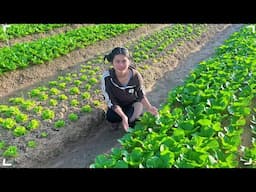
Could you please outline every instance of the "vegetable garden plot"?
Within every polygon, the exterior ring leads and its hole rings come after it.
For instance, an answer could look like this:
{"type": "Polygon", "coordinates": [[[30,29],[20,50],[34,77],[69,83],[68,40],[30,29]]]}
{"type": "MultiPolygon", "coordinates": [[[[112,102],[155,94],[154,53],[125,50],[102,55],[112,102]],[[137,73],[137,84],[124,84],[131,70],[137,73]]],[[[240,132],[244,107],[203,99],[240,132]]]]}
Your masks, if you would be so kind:
{"type": "MultiPolygon", "coordinates": [[[[255,34],[246,26],[238,32],[234,33],[226,43],[218,49],[216,55],[208,60],[201,62],[196,70],[194,70],[186,80],[183,86],[178,87],[169,93],[168,98],[168,102],[164,104],[160,112],[160,116],[156,118],[147,113],[143,117],[140,123],[120,140],[122,148],[113,148],[111,154],[99,155],[90,167],[126,167],[171,168],[171,167],[186,168],[218,168],[223,167],[227,168],[238,167],[240,158],[239,150],[241,143],[241,136],[244,126],[250,126],[253,132],[255,121],[255,74],[255,38],[255,34]]],[[[255,167],[254,142],[254,138],[252,148],[243,147],[245,165],[255,167]]]]}
{"type": "Polygon", "coordinates": [[[0,51],[0,75],[5,72],[27,67],[30,65],[41,64],[47,61],[49,61],[66,54],[76,49],[85,47],[98,41],[106,39],[117,35],[125,31],[137,28],[140,25],[108,25],[97,25],[81,27],[81,28],[69,31],[67,33],[54,36],[27,43],[14,44],[14,46],[1,48],[0,51]]]}
{"type": "MultiPolygon", "coordinates": [[[[99,55],[99,56],[81,65],[81,67],[78,71],[64,74],[63,76],[59,76],[56,80],[50,81],[47,86],[41,86],[30,91],[25,98],[15,97],[17,98],[11,98],[8,105],[1,105],[1,109],[3,113],[1,123],[4,130],[9,130],[3,138],[11,138],[15,137],[16,140],[26,141],[17,148],[13,147],[10,143],[2,138],[0,151],[2,155],[7,158],[16,157],[20,149],[27,151],[31,148],[36,147],[36,142],[26,139],[28,135],[34,135],[35,138],[47,138],[47,131],[42,131],[51,129],[56,132],[65,127],[66,119],[70,122],[77,119],[76,114],[69,115],[76,112],[80,113],[85,112],[90,112],[92,107],[100,105],[101,103],[100,99],[96,99],[99,92],[97,85],[97,81],[102,71],[106,66],[102,66],[102,59],[103,55],[99,55]],[[9,118],[14,115],[18,115],[18,118],[15,118],[16,124],[9,118]],[[33,117],[37,117],[34,119],[39,119],[39,124],[34,120],[32,124],[33,117]],[[23,124],[20,126],[16,126],[19,124],[23,124]],[[65,120],[61,119],[64,117],[65,120]]],[[[144,62],[164,57],[164,54],[159,53],[154,57],[144,58],[144,62]]],[[[140,46],[140,42],[133,43],[135,44],[128,48],[140,46]]],[[[186,29],[186,25],[176,25],[182,28],[186,29]]],[[[173,41],[168,46],[164,45],[168,49],[173,41]]],[[[178,29],[174,27],[169,30],[178,29]]],[[[158,47],[160,47],[162,43],[159,43],[158,47]]],[[[135,59],[140,58],[135,55],[135,59]]],[[[141,64],[143,64],[143,60],[141,58],[141,64]]],[[[156,50],[158,46],[152,49],[156,50]]],[[[195,24],[195,30],[197,27],[195,24]]]]}
{"type": "Polygon", "coordinates": [[[5,24],[2,24],[2,28],[0,28],[0,41],[8,41],[11,39],[24,36],[35,33],[40,33],[48,31],[52,29],[62,27],[66,25],[64,24],[13,24],[9,25],[5,24]]]}

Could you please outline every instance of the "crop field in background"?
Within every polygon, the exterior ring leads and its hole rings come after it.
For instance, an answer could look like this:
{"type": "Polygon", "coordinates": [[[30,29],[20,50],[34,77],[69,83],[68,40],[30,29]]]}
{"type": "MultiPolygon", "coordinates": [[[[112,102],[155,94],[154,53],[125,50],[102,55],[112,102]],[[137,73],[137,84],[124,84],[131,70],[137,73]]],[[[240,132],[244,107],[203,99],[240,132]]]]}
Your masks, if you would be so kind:
{"type": "MultiPolygon", "coordinates": [[[[183,84],[172,89],[166,96],[166,102],[160,104],[159,116],[155,117],[146,112],[136,126],[118,140],[122,147],[112,148],[110,153],[98,155],[90,167],[95,168],[214,168],[256,167],[256,144],[255,140],[256,130],[256,44],[255,25],[244,25],[234,33],[221,45],[217,49],[213,56],[199,63],[184,80],[183,84]],[[244,145],[243,140],[246,131],[248,143],[244,145]]],[[[62,58],[69,59],[72,53],[88,49],[99,43],[107,41],[113,41],[119,37],[135,32],[146,26],[142,24],[109,24],[87,25],[55,24],[13,24],[1,26],[0,31],[0,74],[3,78],[14,77],[19,80],[7,83],[16,84],[16,88],[1,97],[0,106],[0,162],[9,162],[14,167],[22,167],[24,162],[29,160],[40,162],[43,156],[53,156],[49,148],[61,151],[61,147],[66,140],[75,140],[71,134],[75,134],[77,127],[86,126],[92,128],[97,126],[97,111],[103,111],[105,104],[101,95],[100,84],[101,74],[112,64],[103,62],[104,54],[110,51],[110,47],[103,48],[101,52],[92,53],[88,58],[85,54],[80,62],[75,62],[64,69],[53,68],[55,60],[62,58]],[[36,83],[29,83],[21,89],[17,89],[26,75],[14,76],[23,71],[31,71],[30,75],[37,75],[32,70],[36,69],[40,73],[40,65],[56,71],[55,75],[39,79],[36,83]],[[83,120],[86,116],[91,120],[83,120]]],[[[150,79],[150,74],[146,72],[161,64],[160,68],[164,68],[164,63],[172,56],[178,54],[180,49],[189,42],[198,41],[209,33],[215,26],[207,24],[171,24],[160,27],[147,34],[140,34],[123,44],[132,52],[134,67],[143,74],[144,79],[150,79]]],[[[5,81],[1,83],[3,89],[5,81]]]]}

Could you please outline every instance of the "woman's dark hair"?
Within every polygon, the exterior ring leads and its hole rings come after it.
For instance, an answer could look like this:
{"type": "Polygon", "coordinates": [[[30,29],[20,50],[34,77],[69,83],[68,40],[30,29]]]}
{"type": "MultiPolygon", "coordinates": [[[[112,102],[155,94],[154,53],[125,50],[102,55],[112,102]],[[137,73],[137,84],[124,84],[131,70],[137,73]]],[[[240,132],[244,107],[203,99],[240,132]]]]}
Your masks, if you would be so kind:
{"type": "Polygon", "coordinates": [[[109,54],[104,56],[104,61],[107,59],[108,62],[113,62],[113,60],[115,56],[120,54],[124,55],[130,59],[131,57],[127,48],[121,47],[115,47],[109,54]]]}

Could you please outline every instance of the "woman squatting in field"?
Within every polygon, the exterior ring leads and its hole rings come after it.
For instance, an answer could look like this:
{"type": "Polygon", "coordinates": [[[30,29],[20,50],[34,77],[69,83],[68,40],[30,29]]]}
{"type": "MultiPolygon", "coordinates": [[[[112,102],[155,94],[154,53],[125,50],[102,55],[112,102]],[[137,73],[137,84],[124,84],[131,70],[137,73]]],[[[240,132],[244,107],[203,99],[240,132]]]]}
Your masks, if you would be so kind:
{"type": "Polygon", "coordinates": [[[154,106],[152,106],[146,96],[143,85],[143,80],[141,75],[131,64],[131,56],[127,48],[120,47],[116,47],[107,55],[104,56],[104,62],[106,58],[114,66],[105,71],[102,76],[101,86],[104,97],[108,107],[106,115],[107,120],[112,123],[112,129],[118,129],[120,122],[126,132],[129,127],[133,127],[143,111],[143,105],[147,111],[154,115],[158,115],[158,109],[154,106]]]}

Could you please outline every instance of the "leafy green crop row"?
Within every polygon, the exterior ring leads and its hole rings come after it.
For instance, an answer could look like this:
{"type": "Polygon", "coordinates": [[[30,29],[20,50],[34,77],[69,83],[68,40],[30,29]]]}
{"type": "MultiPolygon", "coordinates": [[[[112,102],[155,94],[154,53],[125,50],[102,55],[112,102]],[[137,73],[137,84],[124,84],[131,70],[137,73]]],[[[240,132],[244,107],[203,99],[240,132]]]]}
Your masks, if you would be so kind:
{"type": "Polygon", "coordinates": [[[27,43],[16,44],[11,47],[5,47],[0,50],[0,74],[2,73],[20,68],[24,68],[32,64],[41,64],[45,62],[66,54],[78,48],[82,48],[92,44],[98,41],[113,37],[124,32],[137,28],[142,25],[134,24],[100,24],[98,25],[88,26],[66,32],[65,34],[61,34],[31,42],[27,43]]]}
{"type": "Polygon", "coordinates": [[[65,26],[65,24],[11,24],[7,26],[5,33],[4,30],[2,26],[0,28],[0,41],[20,37],[31,34],[36,33],[45,32],[52,29],[65,26]]]}
{"type": "Polygon", "coordinates": [[[241,143],[241,135],[246,124],[246,117],[252,113],[251,106],[256,93],[256,84],[255,79],[256,73],[255,34],[248,30],[248,28],[243,28],[238,32],[233,34],[225,44],[218,49],[216,55],[208,60],[200,63],[196,70],[192,72],[186,80],[184,85],[178,87],[169,93],[167,103],[161,108],[159,118],[155,118],[147,113],[142,117],[140,122],[136,125],[135,129],[130,129],[130,133],[126,134],[120,141],[122,148],[113,148],[111,155],[98,155],[94,163],[90,167],[135,167],[164,168],[177,167],[182,168],[205,167],[211,168],[226,167],[237,167],[239,163],[238,149],[241,143]]]}
{"type": "MultiPolygon", "coordinates": [[[[146,63],[151,63],[153,64],[157,62],[163,58],[163,57],[167,57],[174,53],[175,53],[177,46],[180,46],[188,40],[194,39],[199,37],[205,31],[209,30],[208,25],[204,24],[174,24],[163,29],[141,38],[131,44],[124,45],[129,49],[132,54],[132,56],[134,63],[138,69],[146,67],[142,65],[146,63]]],[[[102,63],[102,55],[98,55],[100,56],[95,57],[89,61],[86,62],[89,64],[98,64],[98,65],[102,63]]]]}
{"type": "Polygon", "coordinates": [[[54,131],[57,131],[63,127],[69,122],[77,121],[81,115],[92,111],[93,107],[100,104],[95,96],[100,92],[96,89],[101,72],[99,67],[85,64],[81,64],[81,68],[77,72],[71,73],[67,73],[58,77],[56,80],[49,81],[47,85],[38,87],[31,90],[21,97],[13,97],[9,99],[8,103],[0,105],[0,128],[4,128],[0,132],[0,142],[2,146],[0,150],[0,155],[7,157],[16,157],[21,149],[25,147],[26,143],[20,143],[17,145],[13,143],[15,137],[16,138],[22,140],[29,134],[30,138],[34,135],[39,135],[39,138],[46,138],[50,132],[49,127],[54,131]],[[15,153],[9,153],[9,147],[15,148],[15,153]]]}
{"type": "Polygon", "coordinates": [[[249,131],[250,129],[252,137],[251,140],[251,145],[250,147],[246,147],[242,146],[242,151],[243,153],[241,159],[240,159],[244,166],[244,167],[255,168],[256,168],[256,94],[255,96],[251,106],[252,112],[250,117],[248,121],[249,131]]]}
{"type": "Polygon", "coordinates": [[[176,24],[169,27],[168,27],[159,32],[157,32],[154,34],[148,37],[142,38],[135,46],[131,47],[133,51],[134,63],[138,64],[145,61],[147,59],[151,59],[151,60],[157,57],[161,54],[169,54],[174,52],[175,45],[179,42],[179,46],[180,45],[186,41],[191,39],[194,37],[198,37],[201,33],[207,29],[207,25],[203,24],[196,24],[198,25],[192,24],[176,24]]]}

